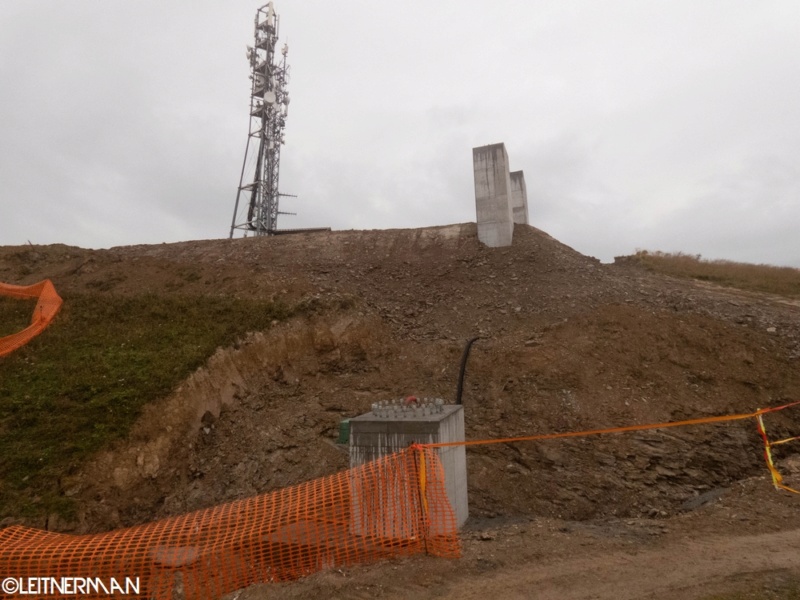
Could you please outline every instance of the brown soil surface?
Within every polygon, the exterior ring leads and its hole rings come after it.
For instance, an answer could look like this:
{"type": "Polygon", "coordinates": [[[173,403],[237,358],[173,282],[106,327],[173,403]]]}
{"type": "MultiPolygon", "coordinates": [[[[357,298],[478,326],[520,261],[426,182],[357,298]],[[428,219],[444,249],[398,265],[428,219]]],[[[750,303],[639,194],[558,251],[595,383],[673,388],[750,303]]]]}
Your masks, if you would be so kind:
{"type": "MultiPolygon", "coordinates": [[[[347,453],[335,444],[339,421],[367,411],[371,402],[412,394],[453,398],[463,342],[480,334],[469,362],[464,397],[468,439],[485,439],[666,421],[740,412],[800,399],[800,308],[781,299],[657,276],[626,263],[603,265],[568,248],[535,228],[517,225],[512,248],[488,249],[478,243],[474,223],[418,230],[354,231],[253,239],[202,241],[93,251],[61,246],[0,248],[0,281],[26,284],[49,276],[61,292],[255,295],[306,303],[309,317],[275,326],[225,350],[171,398],[156,400],[127,442],[102,454],[68,485],[83,507],[79,523],[56,523],[57,530],[90,531],[137,523],[267,491],[347,468],[347,453]],[[212,389],[223,399],[183,408],[212,389]]],[[[230,598],[478,597],[599,598],[700,598],[714,592],[757,589],[766,597],[799,576],[797,497],[774,491],[768,482],[755,426],[751,421],[568,440],[471,447],[468,451],[470,518],[465,535],[465,557],[459,561],[417,559],[323,573],[291,585],[252,588],[230,598]]],[[[800,435],[799,409],[768,416],[773,436],[800,435]]],[[[790,444],[778,452],[779,465],[791,476],[795,455],[790,444]]]]}

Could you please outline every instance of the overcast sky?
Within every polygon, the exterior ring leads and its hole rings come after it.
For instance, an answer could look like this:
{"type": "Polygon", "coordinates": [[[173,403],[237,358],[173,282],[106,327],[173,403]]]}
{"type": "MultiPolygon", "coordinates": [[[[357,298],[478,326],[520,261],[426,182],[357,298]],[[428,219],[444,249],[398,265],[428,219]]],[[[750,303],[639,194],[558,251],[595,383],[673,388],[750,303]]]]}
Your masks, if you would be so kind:
{"type": "MultiPolygon", "coordinates": [[[[300,215],[280,218],[280,228],[329,226],[335,229],[422,227],[475,220],[471,147],[504,141],[513,170],[525,171],[531,223],[581,252],[607,261],[640,248],[800,267],[800,3],[796,0],[546,0],[485,1],[277,0],[281,39],[289,43],[291,101],[281,162],[281,190],[300,197],[281,201],[281,209],[300,215]]],[[[252,44],[254,11],[265,2],[238,0],[0,0],[0,245],[65,243],[90,248],[228,237],[247,134],[250,83],[245,47],[252,44]]]]}

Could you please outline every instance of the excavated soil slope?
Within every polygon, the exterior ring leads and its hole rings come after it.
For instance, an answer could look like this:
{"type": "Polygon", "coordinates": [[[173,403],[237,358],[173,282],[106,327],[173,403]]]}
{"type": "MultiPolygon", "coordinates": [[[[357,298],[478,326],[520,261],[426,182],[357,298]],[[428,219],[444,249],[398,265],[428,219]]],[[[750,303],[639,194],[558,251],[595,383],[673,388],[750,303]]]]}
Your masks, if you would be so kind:
{"type": "MultiPolygon", "coordinates": [[[[49,277],[63,293],[89,289],[110,294],[252,295],[305,303],[307,316],[249,337],[235,348],[225,349],[170,398],[153,403],[127,442],[104,452],[66,485],[83,507],[79,522],[58,524],[60,529],[86,531],[136,523],[270,490],[347,467],[347,453],[335,444],[339,421],[367,411],[371,402],[411,394],[453,398],[460,355],[466,338],[481,335],[470,358],[464,396],[468,439],[482,439],[665,421],[738,412],[800,399],[800,308],[777,298],[722,289],[649,274],[629,264],[604,265],[576,252],[533,227],[516,226],[513,247],[489,250],[478,243],[474,223],[418,230],[352,231],[253,239],[202,241],[93,251],[61,246],[0,248],[0,280],[25,284],[49,277]]],[[[468,459],[472,539],[468,534],[466,568],[493,570],[537,557],[521,552],[514,537],[560,548],[559,536],[578,537],[572,550],[594,552],[593,540],[623,539],[647,545],[664,533],[661,522],[684,534],[777,531],[785,524],[795,499],[768,490],[759,439],[751,420],[727,424],[580,439],[469,448],[468,459]],[[741,519],[717,508],[728,497],[754,513],[741,519]]],[[[768,417],[774,436],[800,434],[800,410],[768,417]]],[[[313,579],[285,597],[316,597],[321,585],[354,598],[356,588],[313,579]]],[[[431,577],[463,577],[459,568],[435,567],[431,577]]],[[[788,444],[778,457],[792,479],[792,449],[788,444]]],[[[386,597],[403,597],[401,584],[388,582],[386,597]]],[[[394,567],[416,572],[418,562],[394,567]]]]}

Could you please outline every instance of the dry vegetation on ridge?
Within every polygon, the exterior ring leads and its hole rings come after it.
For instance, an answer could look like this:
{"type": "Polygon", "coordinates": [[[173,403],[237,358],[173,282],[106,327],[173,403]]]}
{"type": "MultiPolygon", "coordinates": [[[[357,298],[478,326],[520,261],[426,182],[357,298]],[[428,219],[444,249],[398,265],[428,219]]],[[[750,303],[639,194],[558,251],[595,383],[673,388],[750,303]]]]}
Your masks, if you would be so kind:
{"type": "Polygon", "coordinates": [[[672,276],[709,282],[733,288],[779,295],[794,299],[800,299],[800,269],[759,264],[742,263],[725,260],[707,260],[698,255],[640,250],[633,255],[619,259],[634,261],[651,271],[672,276]]]}

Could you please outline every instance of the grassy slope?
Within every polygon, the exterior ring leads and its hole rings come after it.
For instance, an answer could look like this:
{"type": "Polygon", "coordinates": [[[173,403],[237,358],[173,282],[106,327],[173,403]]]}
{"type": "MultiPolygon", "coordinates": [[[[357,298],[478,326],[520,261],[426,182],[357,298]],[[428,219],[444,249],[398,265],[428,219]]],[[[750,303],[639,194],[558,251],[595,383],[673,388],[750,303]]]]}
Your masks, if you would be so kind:
{"type": "MultiPolygon", "coordinates": [[[[116,297],[102,294],[65,295],[63,309],[49,329],[25,347],[0,360],[0,517],[45,515],[54,512],[69,516],[73,504],[58,491],[58,478],[77,468],[88,455],[112,440],[125,436],[144,404],[165,395],[209,357],[218,346],[228,345],[245,332],[266,329],[272,320],[286,318],[290,311],[283,305],[226,298],[189,298],[154,296],[116,297]]],[[[0,321],[9,334],[27,325],[32,306],[12,306],[6,300],[0,306],[0,321]]]]}
{"type": "Polygon", "coordinates": [[[698,256],[676,253],[638,251],[634,256],[628,257],[652,271],[678,277],[695,279],[712,282],[720,285],[752,291],[770,293],[796,299],[800,298],[800,269],[751,264],[720,260],[705,260],[698,256]]]}
{"type": "Polygon", "coordinates": [[[21,300],[0,296],[0,337],[6,336],[20,331],[26,328],[31,323],[31,319],[36,305],[36,300],[21,300]]]}

